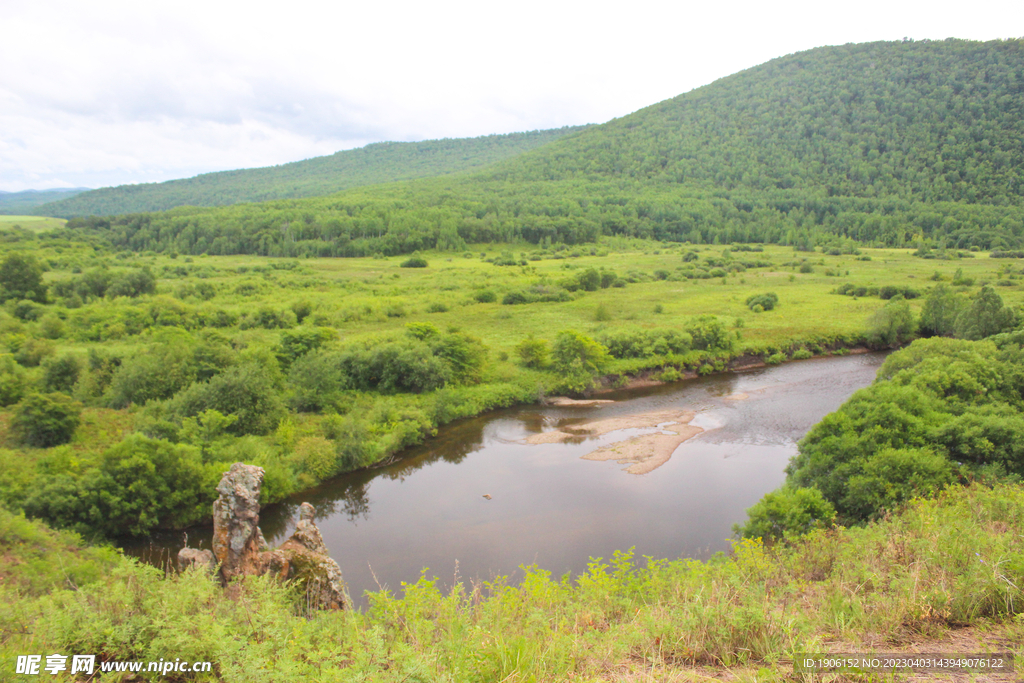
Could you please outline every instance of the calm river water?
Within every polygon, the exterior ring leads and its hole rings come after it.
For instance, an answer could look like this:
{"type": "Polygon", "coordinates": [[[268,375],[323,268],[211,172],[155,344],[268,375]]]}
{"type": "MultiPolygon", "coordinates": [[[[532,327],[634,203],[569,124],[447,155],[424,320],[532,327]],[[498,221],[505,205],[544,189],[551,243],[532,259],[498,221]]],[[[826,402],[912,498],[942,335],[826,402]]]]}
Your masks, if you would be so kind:
{"type": "MultiPolygon", "coordinates": [[[[826,414],[835,410],[856,390],[871,383],[885,354],[866,354],[808,360],[734,374],[720,375],[605,396],[618,402],[592,408],[524,406],[498,411],[440,429],[438,437],[409,451],[401,462],[386,468],[343,475],[286,503],[262,511],[260,524],[270,545],[284,541],[292,531],[299,503],[306,500],[318,508],[317,523],[358,604],[365,605],[364,590],[400,590],[401,582],[414,582],[425,567],[448,587],[457,571],[461,581],[507,576],[514,582],[522,573],[520,565],[536,564],[556,575],[584,570],[589,559],[634,547],[637,556],[702,558],[728,547],[732,524],[745,521],[745,510],[784,481],[784,469],[800,438],[826,414]],[[680,445],[668,463],[644,475],[627,474],[618,463],[583,460],[580,456],[624,437],[657,430],[623,430],[576,443],[529,445],[521,442],[526,436],[564,424],[671,408],[685,408],[698,412],[693,423],[706,431],[680,445]],[[724,398],[746,393],[744,401],[724,398]]],[[[154,537],[148,548],[126,549],[154,560],[178,550],[182,534],[154,537]]],[[[190,545],[209,548],[209,529],[189,532],[190,545]]]]}

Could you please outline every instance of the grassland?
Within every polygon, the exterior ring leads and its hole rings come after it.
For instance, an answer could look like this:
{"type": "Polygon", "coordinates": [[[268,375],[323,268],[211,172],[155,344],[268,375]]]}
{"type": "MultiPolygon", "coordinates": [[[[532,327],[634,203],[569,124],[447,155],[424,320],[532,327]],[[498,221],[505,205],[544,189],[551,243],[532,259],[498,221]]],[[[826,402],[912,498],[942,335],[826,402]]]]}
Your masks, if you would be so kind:
{"type": "Polygon", "coordinates": [[[15,230],[20,228],[37,233],[39,232],[61,228],[67,223],[66,219],[38,216],[16,215],[0,215],[0,231],[4,231],[15,230]]]}
{"type": "MultiPolygon", "coordinates": [[[[907,249],[859,249],[845,254],[758,245],[704,246],[611,238],[592,245],[539,248],[525,244],[483,244],[465,252],[422,252],[427,267],[403,267],[407,257],[278,259],[252,256],[184,256],[108,251],[101,243],[78,241],[68,230],[51,233],[7,233],[12,251],[33,255],[48,267],[49,304],[8,300],[0,314],[0,342],[10,354],[6,372],[23,393],[55,390],[62,367],[73,366],[74,376],[61,387],[84,406],[79,426],[69,444],[47,448],[27,448],[10,429],[15,403],[0,411],[0,471],[9,483],[0,485],[0,499],[19,510],[31,490],[54,480],[66,466],[82,477],[133,432],[204,452],[196,508],[173,524],[208,516],[208,498],[224,462],[252,461],[268,469],[268,503],[312,486],[330,476],[392,458],[452,420],[565,390],[566,380],[554,366],[525,367],[518,348],[529,337],[553,343],[563,329],[600,340],[626,333],[683,333],[702,320],[714,320],[723,337],[716,348],[648,351],[641,355],[613,357],[598,370],[598,385],[621,385],[638,375],[669,380],[695,372],[723,371],[737,357],[778,363],[794,355],[839,353],[868,343],[868,319],[886,304],[876,292],[887,285],[922,295],[908,302],[916,313],[930,286],[955,283],[967,296],[992,283],[1011,307],[1024,302],[1019,261],[966,252],[953,260],[926,259],[907,249]],[[281,349],[298,335],[316,331],[318,351],[340,359],[353,349],[406,348],[413,323],[478,344],[482,354],[469,376],[411,390],[349,384],[312,406],[300,396],[319,371],[296,375],[281,349]],[[200,436],[185,423],[202,411],[180,413],[173,402],[189,388],[200,391],[207,376],[190,375],[158,394],[117,393],[131,365],[141,376],[162,379],[168,358],[213,352],[214,375],[231,366],[255,367],[273,393],[264,399],[275,407],[257,427],[200,436]],[[110,280],[151,272],[155,286],[137,296],[78,296],[73,288],[98,277],[110,280]],[[508,305],[508,296],[538,290],[559,292],[560,301],[508,305]],[[756,312],[746,304],[749,296],[776,293],[779,304],[772,310],[756,312]],[[574,287],[587,272],[607,275],[609,286],[588,291],[574,287]],[[841,286],[862,287],[876,295],[844,296],[833,292],[841,286]]],[[[46,511],[46,500],[36,500],[38,515],[68,524],[66,511],[46,511]]],[[[76,528],[87,534],[94,522],[78,522],[76,528]]]]}

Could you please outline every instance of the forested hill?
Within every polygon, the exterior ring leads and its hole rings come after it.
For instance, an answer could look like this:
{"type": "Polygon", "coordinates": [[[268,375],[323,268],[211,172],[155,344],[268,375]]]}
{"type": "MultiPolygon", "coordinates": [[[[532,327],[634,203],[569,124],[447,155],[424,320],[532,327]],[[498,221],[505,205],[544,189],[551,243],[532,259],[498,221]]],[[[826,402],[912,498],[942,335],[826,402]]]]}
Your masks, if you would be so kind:
{"type": "Polygon", "coordinates": [[[210,173],[190,178],[157,183],[129,185],[98,189],[61,201],[53,201],[35,210],[37,214],[64,217],[162,211],[179,206],[221,206],[239,203],[329,195],[354,187],[449,174],[485,166],[523,153],[582,129],[586,126],[564,128],[470,138],[432,140],[420,142],[382,142],[325,156],[270,167],[210,173]]]}
{"type": "Polygon", "coordinates": [[[78,224],[110,229],[115,242],[134,249],[172,249],[184,252],[347,255],[405,252],[425,248],[461,249],[469,242],[513,240],[583,242],[602,234],[624,234],[678,241],[760,241],[807,246],[845,238],[894,245],[924,242],[939,247],[1019,248],[1024,222],[1024,40],[981,42],[954,40],[878,43],[819,48],[777,59],[474,173],[357,189],[329,197],[207,210],[187,209],[78,224]]]}
{"type": "Polygon", "coordinates": [[[29,214],[40,205],[71,197],[89,189],[87,188],[66,188],[46,190],[28,190],[16,192],[8,192],[0,191],[0,215],[16,215],[29,214]]]}
{"type": "Polygon", "coordinates": [[[725,189],[743,188],[761,191],[793,188],[833,196],[1021,204],[1024,191],[1024,44],[1020,41],[981,43],[954,40],[941,42],[875,43],[821,48],[773,60],[619,119],[537,153],[505,164],[493,177],[505,180],[628,178],[661,185],[694,184],[725,189]]]}

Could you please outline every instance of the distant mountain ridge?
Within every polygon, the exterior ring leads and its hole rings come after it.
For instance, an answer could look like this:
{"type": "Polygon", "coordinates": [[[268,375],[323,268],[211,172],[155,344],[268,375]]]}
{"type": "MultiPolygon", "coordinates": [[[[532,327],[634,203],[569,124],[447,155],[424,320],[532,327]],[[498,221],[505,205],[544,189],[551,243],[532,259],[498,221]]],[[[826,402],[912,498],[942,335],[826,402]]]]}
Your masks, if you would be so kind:
{"type": "Polygon", "coordinates": [[[0,190],[0,215],[24,215],[32,214],[35,208],[41,205],[70,197],[87,191],[91,188],[59,188],[46,190],[27,190],[15,192],[8,192],[0,190]]]}
{"type": "Polygon", "coordinates": [[[881,245],[995,249],[1024,247],[1024,39],[981,42],[952,40],[885,42],[817,48],[773,60],[623,117],[559,139],[476,172],[351,189],[333,196],[210,209],[180,207],[170,212],[68,224],[97,227],[123,248],[219,253],[340,256],[401,253],[432,248],[457,250],[476,242],[581,243],[605,234],[694,243],[769,242],[808,248],[852,239],[881,245]]]}
{"type": "Polygon", "coordinates": [[[129,185],[98,189],[40,207],[36,213],[61,217],[120,214],[167,210],[179,206],[221,206],[239,203],[328,195],[355,187],[450,174],[483,167],[534,149],[569,134],[584,130],[587,125],[554,129],[466,138],[431,140],[419,142],[382,142],[325,156],[269,167],[209,173],[189,178],[156,183],[129,185]]]}

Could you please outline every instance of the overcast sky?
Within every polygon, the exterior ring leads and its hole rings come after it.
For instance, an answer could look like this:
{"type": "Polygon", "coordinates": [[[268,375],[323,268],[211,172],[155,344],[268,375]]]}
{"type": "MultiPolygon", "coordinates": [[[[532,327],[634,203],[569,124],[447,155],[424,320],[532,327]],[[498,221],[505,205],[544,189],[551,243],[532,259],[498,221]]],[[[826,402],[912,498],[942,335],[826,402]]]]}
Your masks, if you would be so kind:
{"type": "Polygon", "coordinates": [[[61,2],[0,0],[4,31],[0,46],[0,191],[161,181],[210,171],[278,164],[385,140],[407,141],[483,135],[606,121],[779,56],[823,45],[879,40],[965,38],[982,40],[1024,36],[1024,13],[1019,2],[982,0],[966,3],[884,1],[850,2],[625,2],[530,0],[511,2],[398,1],[257,3],[179,0],[61,2]]]}

